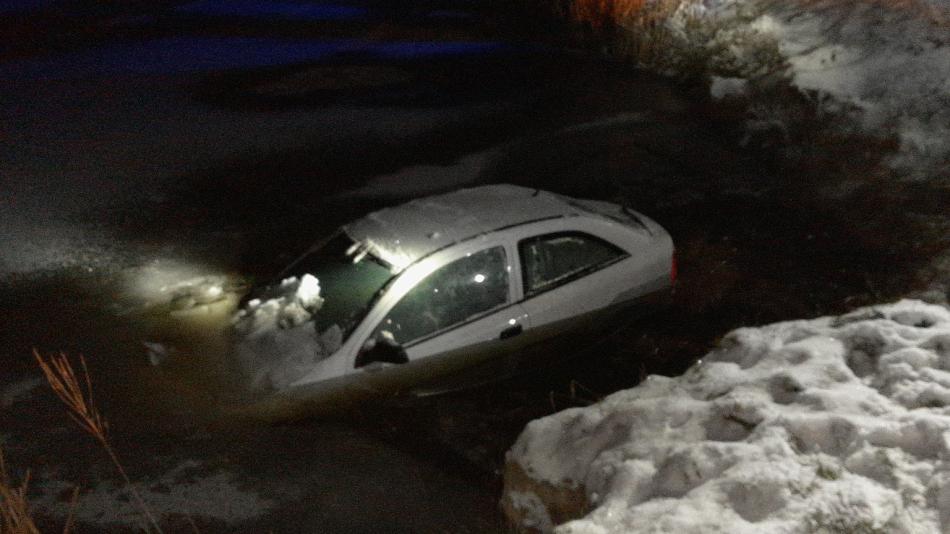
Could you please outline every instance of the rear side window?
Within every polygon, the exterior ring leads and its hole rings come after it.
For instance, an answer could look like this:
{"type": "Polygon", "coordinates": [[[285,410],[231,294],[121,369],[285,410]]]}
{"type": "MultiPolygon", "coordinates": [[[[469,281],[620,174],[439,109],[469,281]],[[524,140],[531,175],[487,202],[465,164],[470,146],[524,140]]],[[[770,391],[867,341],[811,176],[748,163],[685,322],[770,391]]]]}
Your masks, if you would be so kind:
{"type": "Polygon", "coordinates": [[[571,281],[602,268],[628,256],[622,249],[597,237],[581,232],[561,232],[529,238],[519,242],[519,250],[522,266],[526,297],[530,297],[571,281]]]}
{"type": "Polygon", "coordinates": [[[377,328],[374,336],[383,331],[389,331],[398,343],[406,344],[437,332],[465,322],[508,303],[509,283],[506,255],[503,247],[494,247],[458,259],[434,271],[406,294],[392,309],[377,328]]]}

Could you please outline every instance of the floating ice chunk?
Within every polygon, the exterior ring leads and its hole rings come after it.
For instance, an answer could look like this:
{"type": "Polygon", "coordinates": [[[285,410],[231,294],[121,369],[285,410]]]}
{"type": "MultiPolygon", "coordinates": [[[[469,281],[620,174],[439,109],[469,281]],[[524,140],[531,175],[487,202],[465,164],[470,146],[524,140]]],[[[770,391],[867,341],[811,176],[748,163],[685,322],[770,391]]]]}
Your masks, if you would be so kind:
{"type": "Polygon", "coordinates": [[[152,366],[159,366],[166,360],[171,352],[168,347],[160,343],[146,341],[142,341],[142,344],[146,350],[149,361],[152,366]]]}
{"type": "Polygon", "coordinates": [[[312,319],[322,306],[324,301],[320,295],[321,289],[317,278],[308,273],[299,278],[293,277],[285,279],[264,298],[251,300],[235,317],[233,323],[236,336],[235,353],[238,362],[250,379],[252,387],[258,389],[280,389],[286,387],[312,370],[315,364],[335,352],[342,341],[342,333],[338,327],[331,327],[319,335],[312,319]]]}
{"type": "Polygon", "coordinates": [[[323,304],[323,300],[320,296],[320,288],[318,278],[306,273],[299,279],[292,277],[285,279],[265,298],[251,300],[244,309],[239,311],[234,321],[235,329],[245,336],[250,337],[263,334],[271,330],[292,328],[310,320],[323,304]]]}
{"type": "Polygon", "coordinates": [[[317,278],[309,274],[305,274],[300,280],[296,288],[294,296],[297,303],[302,307],[309,310],[314,310],[321,305],[323,301],[320,297],[320,286],[317,278]]]}

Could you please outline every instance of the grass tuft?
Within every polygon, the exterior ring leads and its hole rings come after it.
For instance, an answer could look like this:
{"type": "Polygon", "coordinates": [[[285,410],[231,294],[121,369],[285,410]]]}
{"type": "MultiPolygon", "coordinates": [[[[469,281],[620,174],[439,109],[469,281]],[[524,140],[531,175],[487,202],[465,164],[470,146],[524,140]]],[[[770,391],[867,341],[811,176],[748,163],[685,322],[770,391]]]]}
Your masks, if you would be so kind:
{"type": "Polygon", "coordinates": [[[95,406],[92,384],[84,357],[79,357],[83,377],[79,378],[66,354],[62,353],[45,358],[34,348],[33,354],[48,383],[55,394],[67,407],[69,416],[98,442],[107,454],[125,483],[125,488],[133,500],[142,519],[144,531],[162,534],[162,530],[137,490],[136,490],[108,439],[108,423],[95,406]]]}
{"type": "Polygon", "coordinates": [[[40,534],[32,518],[26,496],[31,473],[27,473],[22,483],[18,486],[12,483],[8,477],[2,449],[0,449],[0,534],[40,534]]]}
{"type": "Polygon", "coordinates": [[[78,379],[72,366],[65,354],[53,355],[46,361],[35,348],[33,354],[48,383],[55,394],[67,407],[69,416],[84,430],[101,443],[107,444],[108,423],[101,415],[94,403],[92,386],[84,356],[79,357],[83,373],[83,380],[78,379]],[[85,383],[85,391],[81,386],[85,383]]]}
{"type": "Polygon", "coordinates": [[[641,16],[648,4],[647,0],[576,0],[571,6],[571,14],[573,19],[579,22],[590,24],[594,29],[598,29],[617,24],[623,20],[641,16]]]}

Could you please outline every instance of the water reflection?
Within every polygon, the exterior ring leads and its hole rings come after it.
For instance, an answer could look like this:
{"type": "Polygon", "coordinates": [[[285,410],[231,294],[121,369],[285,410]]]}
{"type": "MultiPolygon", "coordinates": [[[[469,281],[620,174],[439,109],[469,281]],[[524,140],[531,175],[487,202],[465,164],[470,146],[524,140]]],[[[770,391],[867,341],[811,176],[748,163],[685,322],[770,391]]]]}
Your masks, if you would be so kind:
{"type": "Polygon", "coordinates": [[[0,14],[6,14],[23,13],[40,10],[46,8],[55,4],[56,0],[0,0],[0,14]]]}
{"type": "Polygon", "coordinates": [[[280,1],[266,2],[261,2],[254,0],[200,0],[177,7],[175,10],[182,13],[211,16],[272,17],[310,21],[338,21],[358,19],[366,16],[370,12],[366,8],[348,5],[313,3],[304,3],[280,1]]]}
{"type": "Polygon", "coordinates": [[[134,43],[125,43],[52,57],[12,61],[0,66],[0,81],[46,80],[107,77],[117,75],[156,75],[284,65],[297,63],[326,61],[330,62],[356,59],[385,61],[475,56],[505,52],[512,47],[504,43],[491,41],[414,41],[380,42],[357,39],[319,40],[237,37],[170,37],[134,43]]]}

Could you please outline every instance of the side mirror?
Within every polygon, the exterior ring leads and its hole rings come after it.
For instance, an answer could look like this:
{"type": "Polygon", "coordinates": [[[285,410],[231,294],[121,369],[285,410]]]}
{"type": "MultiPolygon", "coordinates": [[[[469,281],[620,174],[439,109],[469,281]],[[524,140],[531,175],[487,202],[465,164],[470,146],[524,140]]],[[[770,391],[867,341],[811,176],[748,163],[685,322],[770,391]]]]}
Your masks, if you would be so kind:
{"type": "Polygon", "coordinates": [[[368,340],[356,358],[355,367],[359,368],[375,362],[397,364],[401,364],[408,363],[409,360],[405,349],[393,339],[391,335],[385,335],[385,333],[376,339],[368,340]]]}

